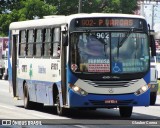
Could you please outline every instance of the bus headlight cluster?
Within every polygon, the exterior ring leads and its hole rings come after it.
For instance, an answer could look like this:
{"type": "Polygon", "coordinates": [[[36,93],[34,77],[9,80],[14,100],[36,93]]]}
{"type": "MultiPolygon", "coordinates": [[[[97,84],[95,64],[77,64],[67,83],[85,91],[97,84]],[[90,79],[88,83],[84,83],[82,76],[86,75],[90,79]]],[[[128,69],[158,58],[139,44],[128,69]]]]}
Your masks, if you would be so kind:
{"type": "Polygon", "coordinates": [[[70,84],[71,89],[75,92],[81,95],[86,96],[88,93],[86,91],[75,85],[70,84]]]}
{"type": "Polygon", "coordinates": [[[148,90],[148,87],[149,86],[145,85],[143,86],[135,92],[135,95],[140,95],[148,90]]]}

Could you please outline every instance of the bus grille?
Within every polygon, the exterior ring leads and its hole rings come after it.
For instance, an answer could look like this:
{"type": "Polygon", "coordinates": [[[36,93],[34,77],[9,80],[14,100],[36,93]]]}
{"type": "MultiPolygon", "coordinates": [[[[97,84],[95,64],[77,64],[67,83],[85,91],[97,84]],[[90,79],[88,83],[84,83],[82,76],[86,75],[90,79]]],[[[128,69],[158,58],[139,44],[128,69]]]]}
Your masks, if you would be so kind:
{"type": "Polygon", "coordinates": [[[140,79],[136,79],[136,80],[120,81],[95,81],[85,80],[83,81],[93,86],[97,87],[101,87],[106,88],[104,87],[108,88],[113,87],[111,88],[115,87],[113,88],[122,87],[127,87],[134,84],[135,83],[140,79]]]}

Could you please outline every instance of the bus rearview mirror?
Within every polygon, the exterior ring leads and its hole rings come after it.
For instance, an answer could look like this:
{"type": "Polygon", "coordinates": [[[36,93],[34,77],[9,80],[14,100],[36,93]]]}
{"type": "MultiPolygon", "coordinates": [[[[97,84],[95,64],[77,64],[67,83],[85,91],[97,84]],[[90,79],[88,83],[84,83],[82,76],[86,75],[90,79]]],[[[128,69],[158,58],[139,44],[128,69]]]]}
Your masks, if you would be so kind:
{"type": "Polygon", "coordinates": [[[68,46],[68,35],[67,34],[63,34],[62,37],[62,42],[63,46],[68,46]]]}
{"type": "Polygon", "coordinates": [[[150,35],[150,42],[151,52],[151,56],[156,56],[156,47],[154,37],[153,35],[150,35]]]}

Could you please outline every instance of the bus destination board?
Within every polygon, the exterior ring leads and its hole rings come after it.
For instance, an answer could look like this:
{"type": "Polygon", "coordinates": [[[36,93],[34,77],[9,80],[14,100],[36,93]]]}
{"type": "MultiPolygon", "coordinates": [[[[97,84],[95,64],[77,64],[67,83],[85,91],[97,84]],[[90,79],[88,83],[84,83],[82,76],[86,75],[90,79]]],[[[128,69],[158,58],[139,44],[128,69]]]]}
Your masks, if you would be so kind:
{"type": "Polygon", "coordinates": [[[78,27],[121,27],[128,28],[132,27],[137,28],[143,28],[143,24],[142,20],[138,19],[128,18],[79,18],[75,20],[75,26],[78,27]]]}

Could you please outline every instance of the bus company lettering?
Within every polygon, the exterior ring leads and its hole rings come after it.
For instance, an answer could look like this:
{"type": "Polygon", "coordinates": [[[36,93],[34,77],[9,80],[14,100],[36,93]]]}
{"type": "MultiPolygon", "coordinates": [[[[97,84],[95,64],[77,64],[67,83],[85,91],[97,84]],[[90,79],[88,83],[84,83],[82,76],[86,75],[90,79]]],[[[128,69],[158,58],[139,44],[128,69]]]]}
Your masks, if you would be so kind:
{"type": "Polygon", "coordinates": [[[38,73],[45,74],[46,74],[46,68],[43,66],[38,66],[38,73]]]}
{"type": "Polygon", "coordinates": [[[108,64],[109,63],[109,59],[88,59],[88,63],[91,64],[108,64]]]}
{"type": "Polygon", "coordinates": [[[51,70],[58,70],[58,64],[56,63],[51,63],[51,70]]]}
{"type": "Polygon", "coordinates": [[[22,72],[27,72],[27,65],[22,65],[22,72]]]}

